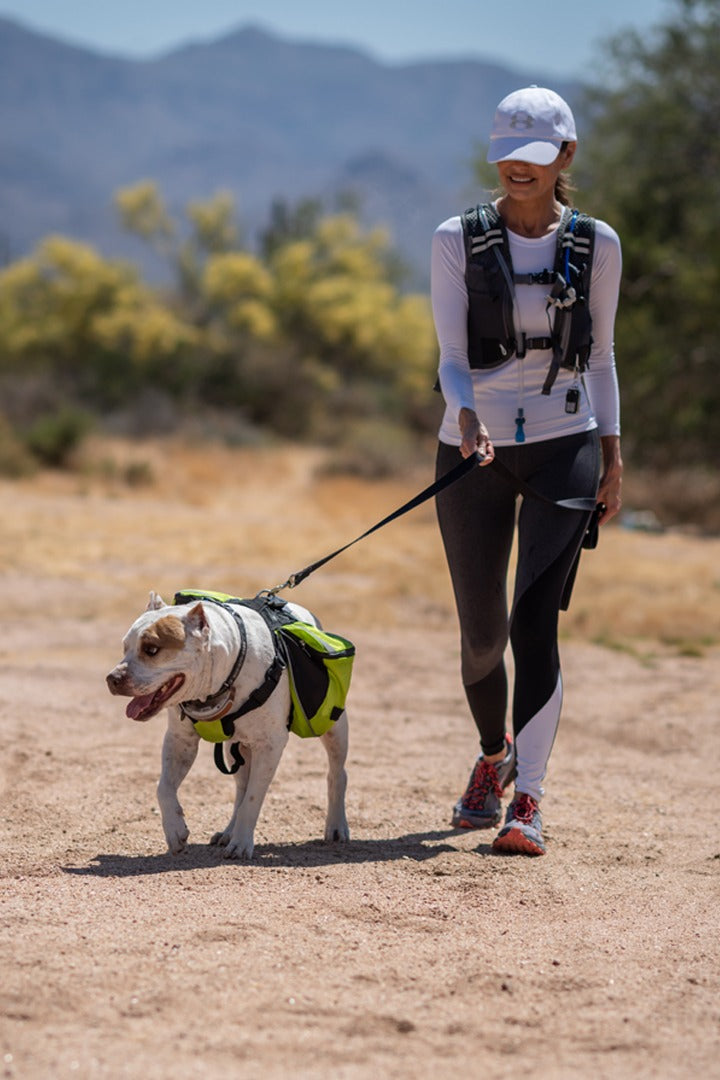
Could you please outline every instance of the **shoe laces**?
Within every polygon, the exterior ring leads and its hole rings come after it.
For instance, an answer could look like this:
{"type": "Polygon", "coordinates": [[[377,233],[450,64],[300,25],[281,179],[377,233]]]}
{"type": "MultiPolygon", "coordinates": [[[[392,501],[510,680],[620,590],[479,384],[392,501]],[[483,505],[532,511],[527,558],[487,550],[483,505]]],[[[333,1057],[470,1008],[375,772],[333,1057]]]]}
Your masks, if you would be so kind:
{"type": "Polygon", "coordinates": [[[538,805],[535,799],[531,796],[525,793],[520,793],[513,802],[512,815],[514,819],[522,822],[528,824],[532,822],[534,816],[538,809],[538,805]]]}
{"type": "Polygon", "coordinates": [[[482,758],[475,766],[468,788],[463,799],[463,805],[469,810],[474,810],[482,808],[489,793],[494,793],[498,798],[502,798],[502,788],[500,784],[496,766],[482,758]]]}

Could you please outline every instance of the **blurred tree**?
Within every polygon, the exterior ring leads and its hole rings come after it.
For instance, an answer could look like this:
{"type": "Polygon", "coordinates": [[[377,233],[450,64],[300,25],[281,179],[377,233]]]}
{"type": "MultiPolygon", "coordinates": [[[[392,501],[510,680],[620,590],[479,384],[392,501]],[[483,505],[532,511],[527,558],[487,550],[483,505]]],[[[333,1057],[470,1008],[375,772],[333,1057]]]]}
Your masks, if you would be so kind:
{"type": "Polygon", "coordinates": [[[270,305],[273,289],[272,276],[257,258],[247,252],[229,251],[210,256],[204,269],[202,288],[209,309],[216,322],[223,322],[232,330],[245,332],[260,340],[271,340],[277,329],[275,319],[270,305]]]}
{"type": "MultiPolygon", "coordinates": [[[[235,250],[240,246],[240,237],[233,195],[227,192],[218,192],[207,200],[189,202],[185,212],[190,225],[190,234],[178,247],[174,259],[180,293],[184,304],[199,304],[202,293],[202,278],[206,261],[210,257],[235,250]]],[[[194,314],[197,319],[202,319],[202,307],[194,314]]]]}
{"type": "Polygon", "coordinates": [[[401,294],[388,277],[387,261],[388,239],[383,230],[363,231],[353,216],[341,214],[319,219],[308,236],[277,246],[268,263],[274,282],[273,305],[278,326],[311,365],[314,377],[326,396],[326,426],[346,424],[348,420],[371,413],[395,418],[402,423],[414,422],[422,413],[422,402],[429,393],[436,356],[436,345],[428,297],[401,294]]]}
{"type": "MultiPolygon", "coordinates": [[[[61,237],[49,237],[34,254],[0,272],[0,375],[43,371],[51,380],[60,402],[106,411],[130,405],[147,388],[158,390],[189,406],[236,410],[243,419],[290,437],[315,439],[336,444],[356,431],[355,447],[368,431],[377,443],[378,421],[404,433],[427,430],[436,348],[428,297],[403,294],[393,279],[387,238],[382,230],[364,231],[351,213],[322,216],[316,204],[308,201],[293,209],[277,202],[263,242],[264,257],[241,249],[231,196],[220,194],[188,206],[186,229],[171,219],[157,186],[147,181],[118,192],[116,202],[125,225],[167,256],[178,277],[175,292],[150,290],[130,264],[104,259],[90,247],[61,237]]],[[[37,443],[62,453],[70,428],[67,411],[57,424],[46,409],[37,443]]]]}
{"type": "Polygon", "coordinates": [[[269,224],[260,234],[260,250],[263,258],[268,259],[280,248],[294,240],[310,238],[314,232],[321,217],[322,207],[319,200],[303,199],[293,206],[283,199],[276,199],[271,203],[269,224]]]}
{"type": "MultiPolygon", "coordinates": [[[[115,192],[115,204],[123,227],[147,242],[168,262],[175,276],[180,299],[184,306],[199,304],[202,291],[201,284],[204,264],[210,256],[235,250],[241,246],[240,230],[237,220],[234,198],[230,192],[220,191],[207,199],[190,202],[184,211],[187,222],[184,226],[173,221],[168,212],[162,194],[154,182],[145,180],[115,192]]],[[[192,313],[196,320],[202,320],[202,310],[199,308],[192,313]]]]}
{"type": "Polygon", "coordinates": [[[175,227],[169,215],[159,189],[153,181],[144,180],[118,191],[115,196],[115,203],[123,227],[151,244],[163,255],[168,256],[173,250],[172,242],[175,235],[175,227]]]}
{"type": "Polygon", "coordinates": [[[720,136],[720,4],[715,0],[676,0],[672,17],[651,35],[628,32],[609,43],[610,66],[601,86],[589,94],[591,134],[581,147],[583,207],[609,221],[620,233],[624,256],[624,273],[616,335],[626,441],[634,460],[658,464],[720,463],[720,343],[716,326],[720,288],[720,136]]]}
{"type": "Polygon", "coordinates": [[[208,254],[216,254],[236,250],[240,245],[239,230],[236,218],[235,202],[231,193],[220,191],[206,201],[193,201],[188,205],[186,213],[194,229],[193,241],[197,249],[208,254]]]}
{"type": "Polygon", "coordinates": [[[149,378],[176,385],[182,357],[196,344],[196,331],[173,315],[140,280],[135,269],[128,264],[105,260],[93,248],[62,237],[46,238],[34,255],[16,262],[0,273],[0,372],[19,374],[34,370],[51,372],[59,395],[106,407],[129,398],[149,378]]]}

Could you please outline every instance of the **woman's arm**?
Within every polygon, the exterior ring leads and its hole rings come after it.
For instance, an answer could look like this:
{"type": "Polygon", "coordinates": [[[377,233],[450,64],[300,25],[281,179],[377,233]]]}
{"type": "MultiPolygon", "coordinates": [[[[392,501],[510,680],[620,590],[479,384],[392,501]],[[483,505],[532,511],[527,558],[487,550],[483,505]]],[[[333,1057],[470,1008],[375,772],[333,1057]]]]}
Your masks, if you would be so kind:
{"type": "Polygon", "coordinates": [[[476,414],[472,379],[468,363],[467,319],[468,301],[465,280],[465,257],[460,217],[445,221],[433,235],[431,262],[431,293],[433,312],[440,353],[438,377],[443,396],[450,410],[457,418],[461,436],[460,450],[465,459],[479,449],[487,464],[494,458],[494,451],[487,430],[476,414]]]}
{"type": "Polygon", "coordinates": [[[622,258],[619,237],[607,224],[599,220],[596,224],[595,248],[590,293],[590,307],[593,330],[593,345],[588,369],[582,377],[598,424],[602,447],[603,469],[597,498],[607,506],[600,523],[608,521],[620,511],[623,467],[620,445],[620,413],[619,392],[614,352],[614,330],[622,267],[622,258]]]}
{"type": "Polygon", "coordinates": [[[600,519],[600,525],[609,520],[620,511],[622,503],[622,487],[623,465],[620,447],[620,436],[606,435],[601,437],[603,468],[598,491],[598,501],[603,502],[607,509],[600,519]]]}

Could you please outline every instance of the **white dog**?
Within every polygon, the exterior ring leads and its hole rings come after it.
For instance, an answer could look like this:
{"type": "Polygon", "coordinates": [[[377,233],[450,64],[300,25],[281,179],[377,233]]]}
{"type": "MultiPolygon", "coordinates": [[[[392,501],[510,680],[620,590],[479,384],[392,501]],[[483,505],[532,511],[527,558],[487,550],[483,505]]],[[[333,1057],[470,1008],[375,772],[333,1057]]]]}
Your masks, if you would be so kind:
{"type": "MultiPolygon", "coordinates": [[[[195,760],[200,739],[192,721],[181,706],[186,703],[203,708],[217,700],[218,709],[229,712],[247,701],[266,681],[276,656],[273,634],[260,614],[247,607],[229,609],[219,604],[204,601],[168,606],[153,592],[147,609],[132,625],[123,642],[124,657],[106,678],[112,694],[133,697],[125,712],[132,719],[145,722],[165,707],[168,711],[168,725],[162,749],[162,768],[157,792],[168,849],[177,855],[185,849],[189,831],[176,792],[195,760]]],[[[287,742],[290,696],[287,669],[281,669],[277,683],[265,702],[238,718],[228,745],[236,744],[244,762],[235,774],[237,787],[233,812],[227,827],[213,836],[210,842],[224,847],[226,857],[249,858],[253,855],[255,826],[266,794],[287,742]]],[[[344,712],[331,729],[321,736],[328,756],[328,803],[324,838],[329,841],[348,841],[349,835],[345,812],[346,771],[348,736],[347,716],[344,712]]],[[[298,619],[317,624],[311,613],[293,604],[292,612],[298,619]]]]}

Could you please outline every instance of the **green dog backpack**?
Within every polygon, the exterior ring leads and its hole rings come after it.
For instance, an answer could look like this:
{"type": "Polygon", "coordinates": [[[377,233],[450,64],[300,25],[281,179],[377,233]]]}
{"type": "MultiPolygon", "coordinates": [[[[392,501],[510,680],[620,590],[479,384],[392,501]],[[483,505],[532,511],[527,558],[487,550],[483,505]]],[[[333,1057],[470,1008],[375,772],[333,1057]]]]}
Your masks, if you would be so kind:
{"type": "Polygon", "coordinates": [[[275,632],[284,649],[288,668],[292,706],[290,730],[301,737],[319,736],[331,728],[344,710],[351,680],[355,651],[354,645],[344,637],[326,632],[308,623],[296,621],[282,626],[275,632]]]}
{"type": "MultiPolygon", "coordinates": [[[[275,637],[276,658],[268,673],[264,686],[270,683],[273,690],[279,675],[273,675],[277,668],[287,667],[289,677],[291,704],[288,726],[290,731],[303,738],[320,736],[330,729],[344,711],[353,669],[355,646],[346,638],[325,631],[308,622],[297,620],[285,601],[275,596],[262,595],[253,599],[241,599],[219,592],[187,588],[174,596],[175,605],[199,601],[208,601],[228,608],[249,607],[261,615],[275,637]]],[[[230,738],[234,732],[232,716],[215,720],[196,720],[190,715],[198,734],[208,741],[219,742],[230,738]]],[[[262,700],[255,699],[258,706],[268,697],[261,695],[262,700]]],[[[244,705],[241,711],[249,711],[244,705]]]]}

